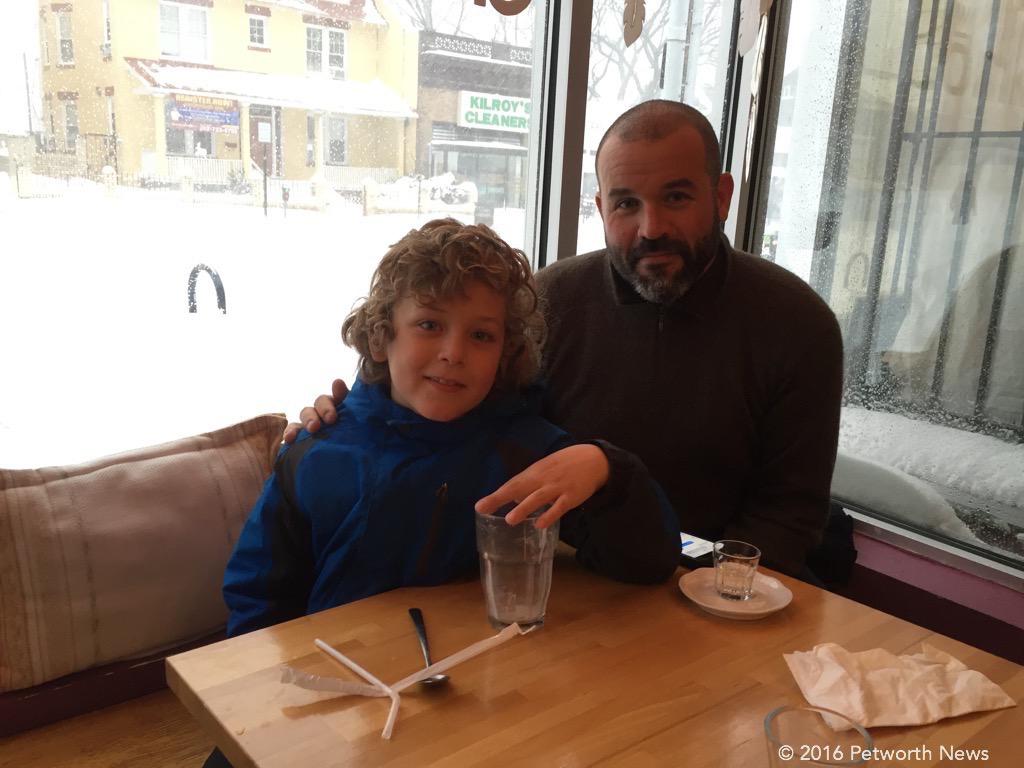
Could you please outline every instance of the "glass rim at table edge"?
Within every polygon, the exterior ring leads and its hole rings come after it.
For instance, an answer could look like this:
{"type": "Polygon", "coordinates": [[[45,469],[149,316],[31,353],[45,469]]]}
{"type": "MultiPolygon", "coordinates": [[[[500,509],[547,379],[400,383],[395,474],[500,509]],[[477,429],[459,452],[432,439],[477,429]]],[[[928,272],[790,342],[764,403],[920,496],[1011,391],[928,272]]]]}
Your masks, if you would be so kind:
{"type": "MultiPolygon", "coordinates": [[[[793,711],[802,710],[833,715],[851,724],[856,731],[866,740],[866,751],[871,751],[874,746],[874,738],[865,727],[848,716],[830,708],[808,705],[785,704],[771,710],[763,719],[763,725],[765,736],[769,744],[782,746],[782,742],[774,737],[770,729],[770,724],[776,716],[787,710],[793,711]]],[[[852,766],[865,764],[865,760],[854,762],[825,763],[826,765],[845,766],[852,766]]]]}

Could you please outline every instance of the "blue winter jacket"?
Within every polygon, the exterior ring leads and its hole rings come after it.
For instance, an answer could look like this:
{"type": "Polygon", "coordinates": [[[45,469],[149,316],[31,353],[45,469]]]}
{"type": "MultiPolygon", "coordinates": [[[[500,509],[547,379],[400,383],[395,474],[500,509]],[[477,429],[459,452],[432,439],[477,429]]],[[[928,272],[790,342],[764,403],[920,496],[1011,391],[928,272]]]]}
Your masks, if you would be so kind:
{"type": "MultiPolygon", "coordinates": [[[[537,392],[503,398],[490,398],[465,416],[450,422],[432,422],[391,401],[384,386],[357,382],[340,409],[338,421],[313,435],[304,432],[293,446],[282,449],[274,469],[241,533],[226,570],[223,591],[230,613],[227,633],[232,636],[399,587],[435,585],[473,574],[477,568],[473,504],[540,458],[573,443],[567,434],[539,416],[541,398],[537,392]]],[[[599,441],[612,466],[610,482],[584,505],[562,517],[560,538],[577,548],[577,558],[586,566],[620,581],[651,582],[665,579],[679,562],[675,513],[638,458],[599,441]]]]}

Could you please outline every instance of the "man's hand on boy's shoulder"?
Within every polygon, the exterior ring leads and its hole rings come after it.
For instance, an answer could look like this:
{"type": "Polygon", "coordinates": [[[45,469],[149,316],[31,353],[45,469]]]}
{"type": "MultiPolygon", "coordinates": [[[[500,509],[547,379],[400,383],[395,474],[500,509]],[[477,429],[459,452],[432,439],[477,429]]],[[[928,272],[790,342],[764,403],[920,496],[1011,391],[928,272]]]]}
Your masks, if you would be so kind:
{"type": "Polygon", "coordinates": [[[531,513],[545,504],[552,505],[536,521],[537,527],[546,528],[566,513],[582,504],[608,482],[610,465],[603,451],[594,444],[578,444],[557,451],[541,459],[510,479],[493,493],[476,502],[475,508],[478,513],[490,514],[509,502],[519,502],[506,516],[507,522],[512,525],[520,523],[531,513]]]}
{"type": "Polygon", "coordinates": [[[323,424],[333,424],[337,418],[337,407],[341,405],[349,391],[345,382],[341,379],[335,379],[332,383],[332,395],[323,394],[316,398],[313,407],[304,407],[300,413],[300,423],[289,423],[283,434],[283,442],[290,445],[296,440],[302,429],[306,429],[310,434],[316,433],[323,424]]]}

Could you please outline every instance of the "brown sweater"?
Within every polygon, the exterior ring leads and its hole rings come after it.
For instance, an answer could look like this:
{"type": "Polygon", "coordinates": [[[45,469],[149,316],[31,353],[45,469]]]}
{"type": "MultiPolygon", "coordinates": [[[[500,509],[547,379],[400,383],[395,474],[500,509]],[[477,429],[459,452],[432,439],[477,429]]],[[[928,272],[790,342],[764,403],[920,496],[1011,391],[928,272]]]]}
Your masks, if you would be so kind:
{"type": "Polygon", "coordinates": [[[830,483],[837,447],[842,380],[842,339],[833,311],[801,280],[776,264],[733,250],[724,237],[722,248],[709,270],[685,296],[667,307],[643,300],[614,270],[603,250],[559,261],[538,273],[538,284],[545,299],[549,332],[544,372],[548,387],[546,416],[581,440],[602,438],[638,455],[663,487],[678,514],[680,529],[707,539],[738,538],[760,546],[764,564],[795,575],[803,569],[807,552],[818,543],[827,516],[830,483]]]}

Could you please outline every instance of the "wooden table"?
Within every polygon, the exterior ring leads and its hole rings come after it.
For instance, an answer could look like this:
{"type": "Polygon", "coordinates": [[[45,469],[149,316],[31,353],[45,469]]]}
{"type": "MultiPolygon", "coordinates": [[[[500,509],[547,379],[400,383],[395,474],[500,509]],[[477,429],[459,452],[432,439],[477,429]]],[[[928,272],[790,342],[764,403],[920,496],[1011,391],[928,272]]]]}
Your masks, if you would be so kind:
{"type": "MultiPolygon", "coordinates": [[[[284,663],[308,672],[359,680],[312,646],[318,636],[389,684],[415,671],[423,662],[406,608],[423,608],[436,660],[495,633],[485,619],[481,588],[477,582],[398,590],[171,657],[167,662],[168,684],[236,766],[315,768],[319,766],[593,766],[767,766],[762,718],[777,705],[804,702],[781,654],[835,641],[853,652],[880,647],[895,653],[913,652],[924,640],[988,676],[1018,702],[1024,701],[1024,667],[806,584],[780,576],[794,593],[794,601],[781,612],[751,623],[707,615],[678,592],[677,579],[651,588],[621,584],[589,574],[560,552],[544,628],[516,638],[451,670],[451,685],[443,691],[406,690],[392,740],[380,737],[389,707],[388,698],[336,697],[279,683],[284,663]]],[[[932,758],[905,762],[874,762],[870,765],[952,765],[1021,766],[1024,705],[988,713],[972,714],[917,728],[872,728],[877,747],[928,747],[932,758]],[[939,747],[988,748],[987,762],[942,762],[939,747]]]]}

